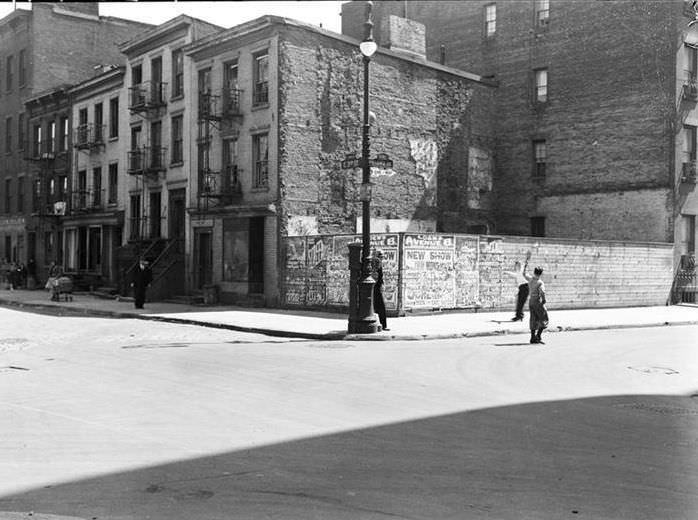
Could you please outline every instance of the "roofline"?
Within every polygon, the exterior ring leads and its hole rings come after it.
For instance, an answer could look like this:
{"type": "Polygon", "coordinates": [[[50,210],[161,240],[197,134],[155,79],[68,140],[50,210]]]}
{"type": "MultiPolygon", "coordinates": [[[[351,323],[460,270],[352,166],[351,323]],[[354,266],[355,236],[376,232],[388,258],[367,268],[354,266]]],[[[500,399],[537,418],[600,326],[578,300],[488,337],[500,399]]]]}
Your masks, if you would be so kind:
{"type": "MultiPolygon", "coordinates": [[[[248,35],[266,28],[280,25],[294,27],[316,33],[350,45],[358,48],[360,40],[293,19],[271,15],[266,15],[253,20],[195,41],[183,47],[185,54],[195,54],[208,48],[223,44],[233,39],[248,35]]],[[[412,63],[472,81],[496,87],[499,83],[495,80],[462,70],[450,67],[422,58],[382,47],[378,47],[376,53],[412,63]]]]}
{"type": "Polygon", "coordinates": [[[117,66],[109,70],[72,86],[69,89],[70,94],[76,94],[84,90],[97,86],[102,83],[105,83],[112,79],[125,74],[125,66],[117,66]]]}
{"type": "Polygon", "coordinates": [[[71,84],[61,84],[63,85],[56,86],[28,98],[24,102],[24,104],[27,104],[39,102],[44,98],[46,98],[63,95],[68,95],[71,88],[71,84]]]}
{"type": "Polygon", "coordinates": [[[126,54],[138,47],[146,44],[150,41],[155,39],[181,26],[192,26],[198,23],[202,23],[214,28],[218,27],[221,31],[226,28],[183,14],[157,25],[154,25],[129,40],[118,45],[119,51],[126,54]]]}
{"type": "Polygon", "coordinates": [[[12,19],[24,16],[25,17],[29,17],[32,15],[32,11],[29,9],[16,8],[13,12],[0,19],[0,25],[10,22],[12,19]]]}

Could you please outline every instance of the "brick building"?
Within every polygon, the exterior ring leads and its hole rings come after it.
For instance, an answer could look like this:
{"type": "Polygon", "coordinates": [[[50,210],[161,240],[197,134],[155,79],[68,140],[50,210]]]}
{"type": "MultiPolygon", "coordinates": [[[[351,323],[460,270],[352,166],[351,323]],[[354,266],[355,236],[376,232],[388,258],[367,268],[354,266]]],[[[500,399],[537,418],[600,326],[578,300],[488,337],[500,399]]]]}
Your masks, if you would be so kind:
{"type": "MultiPolygon", "coordinates": [[[[697,61],[698,28],[686,26],[693,15],[688,2],[680,0],[586,2],[557,0],[490,0],[482,1],[439,1],[438,8],[430,1],[375,1],[374,16],[376,40],[383,46],[392,45],[386,30],[394,16],[416,20],[426,25],[426,49],[428,58],[496,79],[499,85],[495,99],[496,143],[494,180],[496,233],[589,239],[675,242],[677,256],[695,254],[697,199],[696,189],[697,61]]],[[[363,1],[343,4],[342,33],[360,38],[364,19],[363,1]]]]}
{"type": "MultiPolygon", "coordinates": [[[[220,287],[222,300],[279,304],[279,289],[287,252],[281,247],[287,235],[327,233],[354,233],[361,229],[360,170],[341,170],[340,163],[348,154],[361,152],[363,66],[358,47],[359,41],[292,20],[267,16],[210,36],[185,48],[199,77],[210,77],[210,83],[198,81],[200,102],[197,173],[191,180],[193,249],[211,262],[207,279],[220,287]],[[215,110],[210,99],[221,101],[215,110]]],[[[478,76],[425,60],[412,41],[401,46],[379,50],[370,62],[371,111],[376,115],[371,128],[371,153],[387,153],[393,161],[392,169],[372,169],[373,195],[372,204],[373,230],[479,230],[491,222],[491,160],[494,143],[491,106],[494,84],[478,76]]],[[[202,265],[193,264],[195,273],[202,265]]]]}
{"type": "Polygon", "coordinates": [[[122,63],[124,59],[116,45],[150,26],[131,21],[99,16],[98,3],[41,2],[32,4],[32,11],[18,10],[0,20],[0,140],[4,154],[0,154],[0,181],[3,197],[0,220],[0,259],[24,262],[35,257],[40,278],[44,275],[46,265],[53,260],[62,261],[60,247],[60,219],[55,216],[54,196],[58,195],[70,159],[68,151],[59,158],[51,149],[32,150],[38,137],[42,147],[58,146],[66,128],[69,141],[71,123],[61,119],[70,113],[66,87],[94,75],[94,67],[106,63],[122,63]],[[29,134],[29,113],[43,124],[35,137],[29,134]],[[56,191],[53,195],[48,191],[52,185],[56,191]],[[46,202],[51,202],[51,216],[46,202]],[[29,200],[36,192],[37,200],[29,200]],[[24,107],[27,100],[31,100],[29,107],[24,107]],[[37,160],[25,161],[25,157],[37,160]]]}

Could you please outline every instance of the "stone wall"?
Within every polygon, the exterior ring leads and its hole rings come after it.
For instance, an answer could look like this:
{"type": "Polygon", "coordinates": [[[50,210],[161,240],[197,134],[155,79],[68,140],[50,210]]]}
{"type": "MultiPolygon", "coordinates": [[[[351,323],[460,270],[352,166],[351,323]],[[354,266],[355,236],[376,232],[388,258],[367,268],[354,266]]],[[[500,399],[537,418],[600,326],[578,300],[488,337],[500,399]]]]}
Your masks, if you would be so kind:
{"type": "MultiPolygon", "coordinates": [[[[529,273],[536,265],[543,268],[550,309],[663,305],[669,300],[672,284],[672,245],[663,243],[585,241],[530,237],[393,233],[371,235],[372,248],[383,250],[386,306],[392,315],[413,311],[426,311],[448,309],[512,310],[517,292],[517,280],[510,274],[517,260],[522,261],[530,254],[529,273]]],[[[320,308],[342,310],[348,306],[349,273],[348,243],[361,241],[360,234],[286,237],[281,244],[286,256],[281,280],[281,306],[295,308],[320,308]]]]}

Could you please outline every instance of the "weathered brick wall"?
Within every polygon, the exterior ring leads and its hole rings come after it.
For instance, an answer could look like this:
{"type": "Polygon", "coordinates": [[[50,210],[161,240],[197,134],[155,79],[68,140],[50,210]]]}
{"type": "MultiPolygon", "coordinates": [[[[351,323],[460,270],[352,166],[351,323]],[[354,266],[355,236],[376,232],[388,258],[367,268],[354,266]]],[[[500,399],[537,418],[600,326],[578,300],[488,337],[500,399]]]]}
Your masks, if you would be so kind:
{"type": "MultiPolygon", "coordinates": [[[[463,231],[470,221],[488,212],[485,204],[469,213],[467,201],[469,152],[472,146],[491,154],[493,143],[491,108],[492,87],[379,52],[370,62],[370,109],[377,117],[371,131],[371,156],[386,152],[393,160],[393,169],[372,171],[373,194],[371,215],[375,218],[432,221],[449,228],[459,225],[463,231]]],[[[362,214],[359,199],[360,169],[342,170],[338,164],[348,152],[360,154],[363,98],[363,64],[356,46],[311,32],[288,30],[282,39],[280,54],[280,165],[283,208],[281,233],[286,235],[288,218],[310,218],[319,234],[356,232],[356,219],[362,214]]]]}
{"type": "Polygon", "coordinates": [[[125,56],[118,50],[117,46],[153,26],[148,24],[105,17],[91,19],[53,13],[53,2],[45,5],[38,3],[33,5],[33,73],[32,92],[37,93],[53,86],[65,83],[76,83],[94,75],[94,66],[101,64],[125,64],[125,56]]]}
{"type": "MultiPolygon", "coordinates": [[[[497,233],[530,234],[529,217],[545,216],[550,235],[575,230],[574,216],[592,204],[601,225],[585,228],[585,235],[572,234],[566,236],[606,239],[672,240],[673,232],[664,223],[640,229],[633,221],[644,220],[645,208],[638,206],[614,226],[604,225],[617,216],[617,198],[603,193],[639,191],[634,197],[654,207],[663,205],[672,191],[674,126],[675,58],[681,1],[638,2],[631,7],[624,1],[589,2],[550,0],[550,23],[545,31],[535,29],[534,1],[497,1],[497,28],[494,38],[484,37],[484,6],[492,2],[440,1],[437,10],[430,1],[375,2],[374,21],[390,14],[399,14],[426,24],[428,58],[438,60],[445,44],[446,64],[478,74],[495,75],[500,84],[496,97],[497,130],[496,169],[497,233]],[[532,139],[545,139],[548,145],[547,173],[543,182],[532,182],[532,139]],[[539,67],[549,68],[548,104],[538,107],[532,105],[532,70],[539,67]]],[[[343,31],[356,36],[363,21],[363,12],[357,4],[343,8],[343,31]]],[[[662,209],[660,216],[664,218],[668,210],[662,209]]]]}
{"type": "MultiPolygon", "coordinates": [[[[371,235],[372,246],[381,248],[386,255],[384,265],[386,308],[393,314],[419,310],[455,309],[514,310],[518,286],[516,278],[508,273],[512,272],[516,261],[524,261],[529,255],[529,273],[537,266],[543,267],[549,309],[664,305],[669,300],[672,283],[672,248],[671,244],[653,243],[569,240],[531,237],[396,233],[371,235]]],[[[345,309],[348,304],[349,279],[348,262],[348,242],[360,242],[360,234],[327,236],[285,237],[283,247],[286,252],[284,276],[281,281],[282,307],[345,309]]]]}

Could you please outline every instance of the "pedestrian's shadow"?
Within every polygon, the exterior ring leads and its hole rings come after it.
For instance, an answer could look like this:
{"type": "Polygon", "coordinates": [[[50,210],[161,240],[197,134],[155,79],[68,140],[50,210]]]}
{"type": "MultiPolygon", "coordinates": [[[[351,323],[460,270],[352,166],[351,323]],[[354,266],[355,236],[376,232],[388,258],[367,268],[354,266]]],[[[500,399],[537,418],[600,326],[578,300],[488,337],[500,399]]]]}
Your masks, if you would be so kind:
{"type": "Polygon", "coordinates": [[[494,344],[493,346],[497,347],[501,347],[520,346],[529,346],[533,345],[529,342],[524,342],[526,343],[504,343],[494,344]]]}

